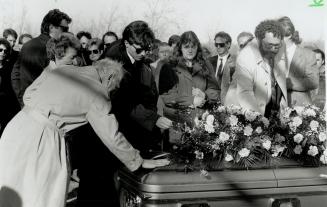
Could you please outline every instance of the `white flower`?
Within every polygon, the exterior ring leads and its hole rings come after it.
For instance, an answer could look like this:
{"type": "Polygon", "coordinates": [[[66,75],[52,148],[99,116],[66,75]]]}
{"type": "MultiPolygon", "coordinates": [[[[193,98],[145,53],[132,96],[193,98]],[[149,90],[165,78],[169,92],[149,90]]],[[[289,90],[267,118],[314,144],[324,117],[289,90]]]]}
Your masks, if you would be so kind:
{"type": "Polygon", "coordinates": [[[199,121],[198,117],[195,117],[194,120],[195,126],[199,127],[198,126],[200,125],[200,121],[199,121]]]}
{"type": "Polygon", "coordinates": [[[302,124],[302,119],[298,116],[294,117],[293,120],[294,126],[298,127],[299,126],[302,124]]]}
{"type": "Polygon", "coordinates": [[[288,119],[292,111],[292,109],[288,107],[284,109],[283,112],[283,118],[284,116],[287,120],[288,119]]]}
{"type": "Polygon", "coordinates": [[[202,120],[206,120],[206,118],[209,114],[209,112],[207,110],[204,114],[203,112],[201,119],[202,117],[202,120]]]}
{"type": "Polygon", "coordinates": [[[299,145],[300,143],[303,139],[304,138],[302,134],[296,134],[293,138],[294,142],[298,143],[299,145]]]}
{"type": "Polygon", "coordinates": [[[204,153],[197,150],[194,152],[196,155],[196,159],[198,159],[202,160],[204,157],[204,153]]]}
{"type": "Polygon", "coordinates": [[[238,123],[238,119],[235,115],[232,115],[229,117],[230,123],[231,126],[236,126],[238,123]]]}
{"type": "Polygon", "coordinates": [[[305,112],[301,113],[305,116],[310,116],[315,117],[316,115],[316,113],[313,109],[309,108],[303,111],[305,112]]]}
{"type": "Polygon", "coordinates": [[[250,153],[250,150],[246,148],[242,148],[238,153],[242,159],[242,157],[248,157],[250,153]]]}
{"type": "MultiPolygon", "coordinates": [[[[327,164],[327,153],[324,153],[323,153],[320,158],[320,160],[323,164],[327,164]]],[[[326,152],[327,152],[327,150],[325,150],[326,152]]]]}
{"type": "Polygon", "coordinates": [[[257,134],[261,134],[263,130],[262,129],[260,126],[258,127],[257,127],[255,131],[257,134]]]}
{"type": "Polygon", "coordinates": [[[291,122],[288,124],[292,132],[295,133],[297,129],[297,127],[294,122],[291,122]]]}
{"type": "Polygon", "coordinates": [[[239,106],[233,105],[231,105],[227,107],[227,111],[232,114],[236,114],[234,113],[238,114],[241,114],[242,112],[242,108],[239,106]]]}
{"type": "Polygon", "coordinates": [[[223,143],[227,141],[228,139],[229,141],[229,137],[230,137],[227,133],[223,132],[220,132],[219,137],[219,141],[223,143]]]}
{"type": "Polygon", "coordinates": [[[233,160],[233,156],[227,153],[226,152],[225,161],[229,162],[233,160]]]}
{"type": "Polygon", "coordinates": [[[207,116],[206,119],[206,124],[209,125],[213,125],[215,119],[213,115],[211,115],[211,114],[207,116]]]}
{"type": "Polygon", "coordinates": [[[262,144],[263,148],[267,150],[269,150],[271,147],[271,141],[269,140],[265,140],[262,144]]]}
{"type": "Polygon", "coordinates": [[[318,138],[319,136],[319,141],[322,142],[326,141],[327,137],[326,138],[326,133],[321,132],[320,134],[319,132],[318,138]]]}
{"type": "Polygon", "coordinates": [[[214,125],[211,125],[205,124],[205,131],[207,131],[209,133],[214,133],[215,131],[214,127],[212,126],[214,125]]]}
{"type": "Polygon", "coordinates": [[[254,111],[248,110],[245,112],[245,118],[249,121],[254,121],[257,117],[258,115],[259,117],[260,113],[254,111]]]}
{"type": "Polygon", "coordinates": [[[295,154],[301,154],[302,150],[302,149],[301,145],[296,145],[296,146],[293,150],[295,154]]]}
{"type": "Polygon", "coordinates": [[[252,127],[250,126],[252,125],[247,125],[244,129],[244,135],[249,136],[251,136],[253,131],[252,127]]]}
{"type": "MultiPolygon", "coordinates": [[[[302,106],[295,106],[294,108],[298,115],[301,115],[304,110],[304,107],[302,106]]],[[[292,111],[292,110],[291,109],[291,111],[292,111]]]]}
{"type": "Polygon", "coordinates": [[[261,120],[262,124],[263,123],[265,127],[268,127],[269,125],[269,121],[266,117],[262,117],[261,120]]]}
{"type": "Polygon", "coordinates": [[[285,137],[283,136],[278,133],[277,132],[275,139],[275,141],[280,143],[281,142],[285,141],[285,137]]]}
{"type": "Polygon", "coordinates": [[[318,148],[316,146],[312,146],[312,144],[309,148],[308,153],[308,155],[315,156],[318,154],[318,148]]]}
{"type": "Polygon", "coordinates": [[[319,127],[319,123],[317,121],[313,120],[310,122],[310,127],[312,131],[317,131],[318,127],[319,127]]]}
{"type": "Polygon", "coordinates": [[[226,107],[224,106],[219,106],[217,110],[219,112],[225,112],[226,111],[226,107]]]}

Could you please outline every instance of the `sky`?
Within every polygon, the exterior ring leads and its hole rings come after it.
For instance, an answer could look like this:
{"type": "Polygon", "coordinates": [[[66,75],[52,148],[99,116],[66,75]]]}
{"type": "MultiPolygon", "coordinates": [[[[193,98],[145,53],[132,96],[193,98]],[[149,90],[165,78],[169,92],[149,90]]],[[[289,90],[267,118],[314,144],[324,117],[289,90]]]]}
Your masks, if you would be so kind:
{"type": "MultiPolygon", "coordinates": [[[[180,34],[185,31],[192,30],[196,33],[201,41],[205,42],[212,39],[217,32],[224,31],[230,34],[234,41],[240,32],[245,31],[254,32],[255,27],[261,20],[272,18],[277,18],[283,16],[288,16],[292,19],[293,23],[303,39],[307,41],[315,41],[321,39],[325,39],[326,29],[326,5],[319,7],[310,7],[309,5],[318,0],[0,0],[0,5],[1,14],[0,29],[2,30],[6,27],[12,27],[18,31],[24,32],[28,31],[36,35],[39,33],[41,21],[44,16],[50,9],[57,8],[67,13],[73,20],[71,27],[71,31],[75,33],[82,29],[89,29],[93,35],[99,36],[101,32],[106,30],[109,26],[104,20],[109,18],[112,13],[114,17],[109,29],[114,30],[120,36],[123,29],[127,24],[134,20],[143,20],[150,21],[161,40],[166,41],[171,34],[180,34]],[[152,15],[159,18],[157,19],[148,17],[152,15]],[[25,27],[20,26],[23,19],[25,27]]],[[[327,4],[326,0],[321,1],[327,4]]]]}

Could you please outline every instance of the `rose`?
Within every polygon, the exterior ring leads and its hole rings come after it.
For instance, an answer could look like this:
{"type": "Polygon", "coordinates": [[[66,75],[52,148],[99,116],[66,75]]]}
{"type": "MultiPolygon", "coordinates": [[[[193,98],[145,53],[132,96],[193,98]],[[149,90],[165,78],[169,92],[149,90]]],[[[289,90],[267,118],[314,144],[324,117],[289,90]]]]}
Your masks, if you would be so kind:
{"type": "Polygon", "coordinates": [[[288,119],[292,111],[292,109],[288,107],[284,109],[283,112],[283,118],[284,116],[287,120],[288,119]]]}
{"type": "Polygon", "coordinates": [[[261,115],[257,112],[249,110],[248,109],[245,113],[245,117],[247,120],[252,122],[253,121],[257,118],[257,116],[261,115]]]}
{"type": "Polygon", "coordinates": [[[242,157],[248,157],[250,153],[250,150],[246,148],[242,148],[238,153],[242,159],[242,157]]]}
{"type": "Polygon", "coordinates": [[[219,137],[219,141],[223,143],[227,141],[228,139],[229,141],[229,137],[230,137],[227,133],[223,132],[220,132],[219,137]]]}
{"type": "Polygon", "coordinates": [[[200,176],[202,176],[207,177],[209,174],[210,173],[206,170],[202,169],[200,171],[200,176]]]}
{"type": "Polygon", "coordinates": [[[249,136],[251,136],[253,131],[252,127],[250,126],[252,125],[247,125],[244,129],[244,135],[249,136]]]}
{"type": "Polygon", "coordinates": [[[230,125],[232,126],[236,126],[238,122],[238,118],[234,115],[232,115],[229,117],[230,125]]]}
{"type": "Polygon", "coordinates": [[[317,131],[318,127],[319,127],[319,123],[317,121],[313,120],[310,122],[310,127],[312,131],[317,131]]]}
{"type": "Polygon", "coordinates": [[[196,159],[198,159],[202,160],[204,157],[204,153],[197,150],[194,152],[196,156],[196,159]]]}
{"type": "Polygon", "coordinates": [[[325,133],[321,132],[320,134],[319,132],[318,138],[319,136],[319,141],[322,142],[326,141],[327,138],[325,133]]]}
{"type": "Polygon", "coordinates": [[[205,124],[205,131],[207,131],[209,133],[214,133],[215,131],[214,127],[211,125],[205,124]]]}
{"type": "Polygon", "coordinates": [[[225,161],[229,162],[233,160],[233,156],[227,153],[226,152],[225,161]]]}
{"type": "Polygon", "coordinates": [[[315,156],[318,154],[318,148],[316,146],[312,146],[312,144],[309,148],[308,153],[308,155],[315,156]]]}
{"type": "Polygon", "coordinates": [[[324,151],[322,155],[321,154],[320,160],[323,164],[327,164],[327,149],[325,150],[324,151]]]}
{"type": "Polygon", "coordinates": [[[242,108],[239,106],[233,105],[231,105],[227,107],[227,112],[233,114],[241,114],[242,112],[242,108]]]}
{"type": "Polygon", "coordinates": [[[294,117],[293,120],[294,126],[298,127],[299,126],[302,124],[302,119],[298,116],[294,117]]]}
{"type": "Polygon", "coordinates": [[[262,129],[260,126],[258,127],[257,127],[255,131],[257,134],[261,134],[263,130],[262,129]]]}
{"type": "Polygon", "coordinates": [[[269,150],[271,147],[271,141],[270,140],[266,140],[262,142],[262,145],[264,149],[269,150]]]}
{"type": "Polygon", "coordinates": [[[209,125],[213,125],[215,119],[213,115],[209,114],[206,118],[206,124],[209,125]]]}
{"type": "Polygon", "coordinates": [[[301,144],[300,143],[303,139],[303,135],[301,134],[296,134],[293,138],[294,142],[296,142],[297,144],[301,144]]]}
{"type": "Polygon", "coordinates": [[[301,145],[296,145],[296,146],[293,150],[295,154],[301,154],[302,150],[302,149],[301,145]]]}
{"type": "Polygon", "coordinates": [[[266,117],[262,117],[261,120],[262,124],[263,123],[265,127],[268,127],[269,125],[269,121],[266,117]]]}
{"type": "Polygon", "coordinates": [[[305,116],[310,116],[315,117],[316,116],[316,112],[312,109],[309,108],[303,111],[305,112],[301,113],[305,116]]]}

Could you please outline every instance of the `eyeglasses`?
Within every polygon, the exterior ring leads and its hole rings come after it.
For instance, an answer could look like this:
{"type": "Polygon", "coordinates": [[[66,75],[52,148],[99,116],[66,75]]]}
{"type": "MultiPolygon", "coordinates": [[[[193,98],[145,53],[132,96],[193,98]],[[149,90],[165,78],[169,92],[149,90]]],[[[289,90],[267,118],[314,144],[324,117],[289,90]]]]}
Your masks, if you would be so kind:
{"type": "Polygon", "coordinates": [[[91,54],[99,54],[100,51],[97,49],[93,50],[89,50],[87,51],[91,54]]]}
{"type": "Polygon", "coordinates": [[[215,47],[219,47],[218,46],[223,48],[224,47],[226,46],[226,43],[215,43],[215,47]]]}
{"type": "Polygon", "coordinates": [[[268,49],[274,49],[272,48],[276,49],[280,49],[282,45],[281,44],[281,43],[276,44],[268,43],[264,41],[262,41],[263,45],[268,49]]]}
{"type": "Polygon", "coordinates": [[[0,48],[0,52],[2,52],[6,53],[7,49],[0,48]]]}
{"type": "Polygon", "coordinates": [[[69,27],[68,26],[60,25],[59,26],[62,30],[62,32],[68,32],[69,31],[69,27]]]}
{"type": "Polygon", "coordinates": [[[137,48],[133,45],[135,44],[129,44],[134,47],[136,53],[139,54],[143,52],[144,50],[146,53],[147,50],[141,47],[142,48],[137,48]]]}

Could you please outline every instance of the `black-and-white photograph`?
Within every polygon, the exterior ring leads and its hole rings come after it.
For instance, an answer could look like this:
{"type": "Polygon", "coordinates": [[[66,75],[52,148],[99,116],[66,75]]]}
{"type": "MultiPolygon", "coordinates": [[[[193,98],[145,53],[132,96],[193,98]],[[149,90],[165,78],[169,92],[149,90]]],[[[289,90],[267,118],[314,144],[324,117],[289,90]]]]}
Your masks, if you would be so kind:
{"type": "Polygon", "coordinates": [[[327,33],[326,0],[30,0],[0,0],[0,207],[327,207],[327,158],[325,52],[325,41],[327,33]]]}

